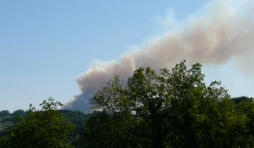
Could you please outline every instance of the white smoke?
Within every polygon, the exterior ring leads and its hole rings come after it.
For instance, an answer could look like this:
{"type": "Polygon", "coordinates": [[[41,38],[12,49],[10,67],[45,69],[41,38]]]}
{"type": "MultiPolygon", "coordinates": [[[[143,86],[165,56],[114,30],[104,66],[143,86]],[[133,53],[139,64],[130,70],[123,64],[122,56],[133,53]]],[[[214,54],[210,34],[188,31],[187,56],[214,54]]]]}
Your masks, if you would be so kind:
{"type": "MultiPolygon", "coordinates": [[[[247,65],[244,70],[252,69],[253,65],[254,29],[254,3],[250,1],[241,2],[241,4],[236,3],[232,0],[225,0],[221,1],[213,1],[204,7],[205,11],[200,14],[193,14],[180,23],[174,23],[177,24],[182,24],[179,26],[175,26],[161,35],[157,36],[151,40],[146,45],[140,46],[135,46],[135,50],[122,56],[119,61],[109,62],[106,64],[99,64],[91,68],[77,79],[81,89],[82,93],[78,95],[70,102],[64,106],[64,109],[80,110],[86,113],[89,113],[89,100],[96,91],[103,86],[115,75],[119,75],[122,79],[126,79],[132,74],[134,70],[140,67],[152,67],[153,69],[168,68],[185,59],[187,62],[192,63],[199,62],[203,64],[222,64],[227,62],[233,58],[237,60],[238,65],[247,65]]],[[[176,22],[174,20],[167,22],[176,22]]]]}

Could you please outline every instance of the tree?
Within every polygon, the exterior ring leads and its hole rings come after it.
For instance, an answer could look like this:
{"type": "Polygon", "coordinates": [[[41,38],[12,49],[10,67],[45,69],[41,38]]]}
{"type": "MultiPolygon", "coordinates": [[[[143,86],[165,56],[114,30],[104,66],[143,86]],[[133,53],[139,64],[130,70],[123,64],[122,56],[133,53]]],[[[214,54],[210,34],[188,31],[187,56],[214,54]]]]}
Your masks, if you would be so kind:
{"type": "Polygon", "coordinates": [[[140,136],[146,127],[145,125],[130,114],[125,112],[120,112],[113,114],[109,114],[103,111],[102,112],[98,112],[91,115],[89,119],[84,123],[84,129],[81,136],[84,144],[83,146],[85,147],[92,148],[104,147],[117,148],[130,148],[149,147],[150,143],[150,139],[146,137],[140,136]]]}
{"type": "Polygon", "coordinates": [[[193,65],[189,70],[184,61],[175,66],[171,71],[165,68],[160,70],[158,74],[150,68],[140,68],[135,71],[132,77],[129,78],[127,84],[122,84],[118,76],[109,81],[107,86],[100,89],[91,100],[92,105],[96,106],[101,109],[103,113],[99,116],[94,116],[88,119],[84,127],[84,133],[83,137],[88,143],[92,139],[103,139],[103,146],[110,147],[104,143],[115,143],[119,140],[127,142],[129,137],[139,142],[135,147],[152,147],[156,148],[169,147],[210,147],[214,143],[214,147],[227,146],[230,138],[221,139],[235,129],[235,124],[228,124],[235,119],[232,102],[226,90],[222,87],[220,82],[214,81],[207,87],[204,81],[204,75],[201,71],[202,66],[198,63],[193,65]],[[101,136],[111,135],[108,133],[121,133],[113,138],[104,139],[101,136]],[[105,127],[111,131],[99,130],[105,127]],[[89,131],[93,131],[93,134],[89,134],[89,131]],[[107,120],[100,120],[106,118],[107,116],[107,120]],[[133,127],[131,130],[129,127],[133,127]]]}
{"type": "Polygon", "coordinates": [[[13,112],[14,117],[15,116],[25,116],[25,114],[26,114],[24,110],[19,109],[13,112]]]}
{"type": "Polygon", "coordinates": [[[53,98],[49,98],[48,100],[45,100],[40,104],[41,108],[40,110],[37,110],[31,105],[25,117],[18,117],[16,122],[14,126],[7,130],[6,129],[7,136],[1,139],[1,147],[12,148],[18,148],[22,147],[27,148],[62,148],[71,147],[69,144],[64,142],[64,140],[67,136],[71,134],[74,129],[74,125],[65,119],[62,114],[57,111],[57,107],[63,105],[57,101],[55,102],[53,98]]]}
{"type": "Polygon", "coordinates": [[[0,111],[0,116],[4,116],[9,114],[9,110],[4,110],[0,111]]]}
{"type": "Polygon", "coordinates": [[[242,97],[238,97],[240,98],[235,98],[234,101],[236,103],[235,106],[236,109],[241,116],[246,118],[245,127],[245,129],[241,131],[243,134],[242,138],[241,140],[245,142],[245,147],[254,147],[254,115],[253,117],[254,111],[254,98],[242,97]]]}

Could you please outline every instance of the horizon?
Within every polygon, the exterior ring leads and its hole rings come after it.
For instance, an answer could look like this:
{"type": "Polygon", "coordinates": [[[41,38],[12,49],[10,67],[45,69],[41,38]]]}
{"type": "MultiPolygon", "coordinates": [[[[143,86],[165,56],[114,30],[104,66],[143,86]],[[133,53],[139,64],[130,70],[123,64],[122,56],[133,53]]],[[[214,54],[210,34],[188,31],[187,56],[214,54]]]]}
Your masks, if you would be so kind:
{"type": "MultiPolygon", "coordinates": [[[[252,89],[254,85],[254,81],[253,76],[254,70],[250,68],[254,65],[252,58],[253,52],[253,46],[254,36],[253,31],[243,34],[244,31],[254,29],[252,25],[254,19],[249,13],[254,11],[254,4],[249,0],[239,2],[232,0],[221,2],[217,0],[196,0],[189,2],[181,0],[176,2],[163,0],[159,2],[151,1],[130,2],[110,1],[89,2],[87,1],[77,1],[73,2],[65,1],[18,2],[4,1],[0,1],[0,65],[1,67],[0,80],[1,99],[0,110],[8,110],[12,112],[18,109],[27,110],[32,103],[37,109],[42,101],[50,97],[65,104],[74,99],[74,96],[80,96],[85,90],[82,88],[87,84],[83,84],[86,74],[96,69],[107,70],[107,66],[113,63],[121,63],[124,56],[130,58],[135,66],[131,70],[136,69],[141,66],[149,66],[171,69],[174,63],[178,63],[184,60],[180,58],[187,58],[186,61],[191,63],[200,62],[203,66],[202,70],[205,75],[205,81],[207,84],[214,80],[221,81],[232,97],[240,97],[242,96],[253,97],[254,93],[252,89]],[[167,35],[180,38],[180,33],[185,34],[193,26],[203,20],[209,25],[213,19],[217,19],[216,12],[224,12],[225,18],[228,18],[230,22],[236,18],[239,21],[232,25],[233,33],[229,30],[226,34],[230,33],[233,42],[235,37],[239,42],[232,45],[221,44],[216,52],[207,52],[212,55],[201,54],[197,55],[182,49],[183,56],[179,53],[179,59],[173,60],[170,64],[153,65],[146,61],[151,61],[151,58],[146,58],[139,56],[145,53],[153,53],[152,45],[157,46],[157,42],[163,45],[162,39],[167,35]],[[231,55],[232,50],[226,50],[227,47],[237,48],[231,55]],[[195,57],[191,59],[188,55],[196,56],[201,61],[196,61],[195,57]],[[249,11],[243,9],[248,4],[249,11]],[[227,12],[225,8],[230,8],[227,12]],[[227,13],[232,11],[232,15],[227,13]],[[244,25],[242,28],[238,25],[244,25]],[[233,30],[236,28],[240,30],[233,30]],[[139,61],[138,58],[143,59],[139,61]]],[[[193,38],[184,36],[186,45],[192,45],[192,42],[187,42],[193,38]]],[[[105,78],[109,78],[114,76],[109,74],[105,78]]],[[[123,76],[125,79],[129,74],[123,76]]],[[[175,47],[170,44],[169,47],[175,47]]]]}

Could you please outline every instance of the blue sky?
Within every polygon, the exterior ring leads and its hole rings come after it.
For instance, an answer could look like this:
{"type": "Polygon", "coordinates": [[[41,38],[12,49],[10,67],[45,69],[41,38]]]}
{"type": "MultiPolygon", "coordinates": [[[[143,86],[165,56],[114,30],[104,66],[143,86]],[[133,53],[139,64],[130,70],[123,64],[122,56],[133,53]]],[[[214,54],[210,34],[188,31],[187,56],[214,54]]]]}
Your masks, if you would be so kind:
{"type": "MultiPolygon", "coordinates": [[[[163,27],[157,21],[163,19],[169,10],[174,10],[174,17],[178,20],[183,20],[193,14],[202,12],[201,10],[208,0],[194,0],[190,1],[180,0],[176,1],[170,0],[164,0],[156,1],[152,0],[128,1],[110,0],[90,1],[78,0],[74,1],[60,0],[51,1],[47,0],[41,1],[31,1],[0,1],[0,103],[0,110],[6,110],[27,109],[30,103],[37,107],[45,98],[52,97],[61,102],[66,103],[81,92],[75,79],[87,70],[91,61],[96,60],[104,61],[117,60],[119,56],[129,51],[133,45],[141,45],[146,42],[149,38],[155,36],[163,31],[163,27]]],[[[204,69],[207,74],[207,80],[221,80],[225,87],[236,96],[241,95],[254,96],[251,89],[253,85],[253,80],[251,76],[239,71],[234,64],[230,63],[225,66],[209,66],[204,69]],[[246,88],[242,89],[232,84],[232,80],[237,77],[239,86],[246,88]]]]}

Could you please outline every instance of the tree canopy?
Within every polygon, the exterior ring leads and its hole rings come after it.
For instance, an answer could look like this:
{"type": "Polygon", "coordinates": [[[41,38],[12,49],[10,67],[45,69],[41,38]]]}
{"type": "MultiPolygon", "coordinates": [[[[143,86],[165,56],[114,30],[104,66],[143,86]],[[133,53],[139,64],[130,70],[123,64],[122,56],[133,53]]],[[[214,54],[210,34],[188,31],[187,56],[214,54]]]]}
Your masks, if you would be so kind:
{"type": "Polygon", "coordinates": [[[61,113],[57,111],[57,107],[62,105],[60,102],[56,101],[52,98],[47,99],[49,100],[44,100],[40,105],[42,109],[36,110],[31,104],[25,117],[20,116],[16,119],[16,123],[10,128],[6,130],[7,136],[1,138],[1,147],[8,148],[18,148],[22,147],[27,148],[64,148],[71,147],[69,144],[64,142],[65,138],[72,133],[74,129],[74,125],[65,119],[61,113]]]}
{"type": "Polygon", "coordinates": [[[145,147],[162,148],[166,147],[171,148],[208,147],[251,147],[250,135],[247,136],[245,130],[246,123],[248,118],[243,114],[234,110],[234,104],[226,90],[219,81],[213,81],[208,87],[204,81],[204,75],[201,70],[202,67],[200,63],[193,64],[189,69],[186,65],[185,60],[170,70],[166,69],[161,69],[158,73],[150,68],[138,68],[128,80],[126,84],[123,84],[118,76],[116,76],[108,82],[107,86],[100,89],[91,100],[92,104],[102,111],[95,114],[85,122],[83,134],[83,140],[88,144],[84,147],[145,147]]]}
{"type": "Polygon", "coordinates": [[[0,127],[1,131],[5,129],[5,133],[0,132],[0,147],[7,148],[15,148],[19,147],[32,148],[66,148],[70,147],[101,148],[205,148],[250,148],[254,147],[254,116],[254,99],[246,97],[231,98],[226,89],[222,87],[220,81],[213,81],[208,86],[205,82],[205,75],[201,72],[202,66],[198,63],[194,64],[190,67],[186,66],[186,62],[184,61],[175,66],[171,70],[163,69],[156,71],[148,67],[137,69],[129,79],[124,84],[118,76],[114,77],[92,97],[91,104],[99,110],[93,114],[85,115],[78,111],[60,110],[56,109],[63,104],[51,98],[40,103],[41,109],[36,110],[31,104],[28,111],[16,110],[12,114],[7,111],[2,111],[0,127]],[[75,130],[73,123],[77,126],[75,130]]]}
{"type": "Polygon", "coordinates": [[[26,112],[24,110],[20,109],[17,110],[16,109],[13,113],[13,116],[25,116],[26,112]]]}
{"type": "Polygon", "coordinates": [[[0,112],[0,117],[3,116],[8,115],[10,113],[9,110],[3,110],[1,111],[0,112]]]}

